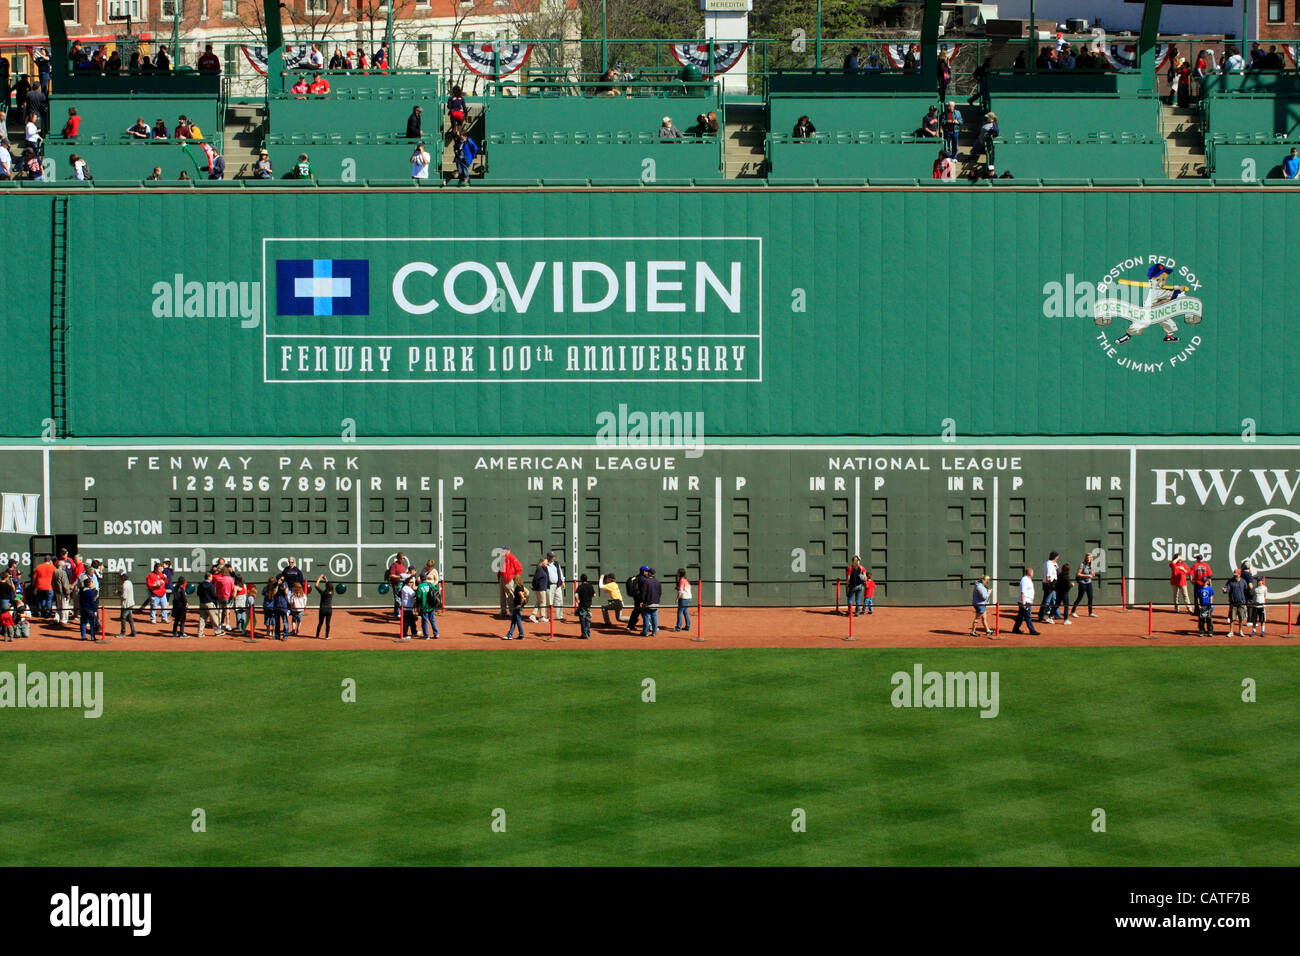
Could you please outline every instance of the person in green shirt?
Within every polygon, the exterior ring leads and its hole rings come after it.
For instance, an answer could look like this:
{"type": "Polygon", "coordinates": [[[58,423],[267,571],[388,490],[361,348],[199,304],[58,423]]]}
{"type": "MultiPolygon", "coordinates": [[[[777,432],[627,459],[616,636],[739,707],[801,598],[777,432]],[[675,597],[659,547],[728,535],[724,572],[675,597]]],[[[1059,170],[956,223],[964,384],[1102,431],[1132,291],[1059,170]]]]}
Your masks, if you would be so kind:
{"type": "Polygon", "coordinates": [[[314,179],[314,175],[306,153],[301,153],[293,169],[293,178],[302,179],[314,179]]]}
{"type": "Polygon", "coordinates": [[[423,639],[430,639],[430,630],[432,630],[432,639],[439,639],[436,617],[436,613],[441,603],[441,584],[436,569],[431,569],[416,588],[416,604],[422,621],[423,639]]]}

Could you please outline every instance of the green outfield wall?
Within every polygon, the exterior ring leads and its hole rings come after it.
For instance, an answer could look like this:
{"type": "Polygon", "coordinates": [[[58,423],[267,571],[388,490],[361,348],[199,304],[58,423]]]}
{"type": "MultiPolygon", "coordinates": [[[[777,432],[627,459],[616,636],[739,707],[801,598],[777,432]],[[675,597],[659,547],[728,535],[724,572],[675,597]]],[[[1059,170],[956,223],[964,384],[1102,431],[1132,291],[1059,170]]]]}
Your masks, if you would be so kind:
{"type": "Polygon", "coordinates": [[[80,551],[142,578],[150,562],[168,557],[183,574],[227,556],[244,575],[264,581],[292,554],[312,577],[322,571],[349,585],[340,603],[383,604],[376,587],[399,550],[420,567],[431,558],[444,570],[452,605],[494,605],[501,547],[510,547],[530,570],[541,555],[554,550],[570,575],[613,572],[621,582],[644,563],[668,580],[679,566],[704,583],[704,604],[825,605],[835,601],[834,583],[856,552],[879,580],[878,603],[961,606],[980,574],[996,577],[1000,601],[1010,602],[1024,564],[1040,565],[1052,549],[1073,565],[1092,553],[1102,571],[1096,591],[1100,603],[1168,601],[1167,565],[1174,552],[1205,553],[1219,578],[1246,558],[1268,575],[1274,601],[1285,602],[1300,590],[1300,446],[1244,443],[1207,445],[959,443],[722,444],[690,441],[667,449],[612,435],[610,441],[455,445],[326,443],[128,443],[9,446],[0,457],[0,551],[28,567],[30,534],[77,534],[80,551]]]}
{"type": "Polygon", "coordinates": [[[75,438],[178,436],[338,437],[349,430],[363,438],[592,436],[600,413],[616,408],[704,413],[707,434],[721,436],[869,436],[1112,435],[1143,437],[1239,434],[1247,417],[1263,435],[1300,435],[1300,407],[1281,390],[1300,373],[1300,358],[1284,336],[1295,276],[1287,257],[1300,196],[1260,189],[758,189],[493,191],[474,188],[450,191],[13,190],[0,195],[0,221],[23,240],[10,253],[8,345],[24,366],[0,428],[9,436],[75,438]],[[1169,262],[1182,301],[1147,309],[1139,286],[1156,259],[1169,262]],[[1129,324],[1169,321],[1177,343],[1156,323],[1118,344],[1129,324]]]}

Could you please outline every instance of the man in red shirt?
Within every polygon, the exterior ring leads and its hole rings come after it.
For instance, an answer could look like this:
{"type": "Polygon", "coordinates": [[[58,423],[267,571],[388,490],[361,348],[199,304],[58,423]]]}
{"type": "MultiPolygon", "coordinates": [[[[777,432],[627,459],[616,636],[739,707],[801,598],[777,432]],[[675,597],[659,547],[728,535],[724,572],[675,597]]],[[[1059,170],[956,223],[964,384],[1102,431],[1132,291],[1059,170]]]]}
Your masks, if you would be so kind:
{"type": "Polygon", "coordinates": [[[213,53],[213,44],[206,44],[204,54],[200,56],[197,62],[197,69],[201,72],[220,72],[221,67],[219,58],[213,53]]]}
{"type": "Polygon", "coordinates": [[[1170,563],[1171,575],[1170,581],[1173,591],[1174,611],[1178,612],[1180,596],[1183,604],[1187,606],[1194,613],[1194,606],[1189,596],[1188,589],[1188,581],[1191,573],[1189,568],[1185,563],[1183,555],[1179,552],[1170,563]]]}
{"type": "Polygon", "coordinates": [[[393,596],[394,601],[395,617],[401,619],[402,605],[400,593],[403,585],[403,580],[407,572],[406,556],[399,552],[390,566],[387,573],[389,587],[393,596]]]}
{"type": "Polygon", "coordinates": [[[36,593],[36,615],[46,617],[51,613],[53,594],[53,581],[55,570],[54,564],[48,557],[34,569],[32,577],[34,589],[36,593]]]}
{"type": "Polygon", "coordinates": [[[508,617],[513,603],[516,578],[522,574],[522,565],[518,558],[506,547],[502,547],[502,566],[498,573],[500,604],[502,617],[508,617]]]}
{"type": "Polygon", "coordinates": [[[330,92],[330,85],[323,74],[317,74],[315,78],[309,86],[309,93],[317,95],[323,95],[330,92]]]}
{"type": "MultiPolygon", "coordinates": [[[[1204,561],[1202,555],[1197,554],[1195,558],[1195,562],[1191,567],[1190,572],[1195,594],[1195,606],[1200,607],[1200,590],[1212,576],[1212,570],[1208,562],[1204,561]]],[[[1193,613],[1196,613],[1194,608],[1193,613]]]]}
{"type": "Polygon", "coordinates": [[[162,572],[161,564],[155,563],[151,572],[146,576],[145,583],[149,595],[150,615],[150,622],[156,624],[158,612],[161,609],[163,622],[167,623],[169,619],[169,608],[166,600],[167,578],[162,572]]]}

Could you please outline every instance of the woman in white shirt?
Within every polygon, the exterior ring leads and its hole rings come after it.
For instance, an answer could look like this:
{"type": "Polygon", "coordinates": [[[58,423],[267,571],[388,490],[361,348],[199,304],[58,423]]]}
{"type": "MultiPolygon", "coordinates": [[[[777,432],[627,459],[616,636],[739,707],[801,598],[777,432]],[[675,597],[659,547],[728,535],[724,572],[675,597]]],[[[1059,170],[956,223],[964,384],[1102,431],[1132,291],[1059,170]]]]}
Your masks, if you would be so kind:
{"type": "Polygon", "coordinates": [[[70,155],[70,161],[73,170],[72,177],[74,180],[83,181],[89,179],[88,169],[86,163],[76,154],[70,155]]]}
{"type": "Polygon", "coordinates": [[[411,174],[412,178],[419,179],[428,179],[429,175],[430,155],[426,150],[423,141],[417,145],[416,149],[411,158],[412,165],[411,174]]]}
{"type": "Polygon", "coordinates": [[[677,602],[677,621],[673,631],[690,631],[690,623],[689,608],[692,598],[692,591],[690,582],[684,569],[678,569],[676,582],[677,602]]]}
{"type": "Polygon", "coordinates": [[[1268,594],[1265,577],[1261,575],[1255,583],[1252,596],[1253,600],[1249,613],[1251,628],[1250,636],[1254,637],[1257,625],[1259,629],[1261,638],[1266,635],[1266,607],[1268,594]]]}
{"type": "Polygon", "coordinates": [[[299,634],[302,616],[307,604],[307,596],[301,584],[295,582],[292,593],[288,596],[288,601],[290,610],[291,624],[290,634],[295,635],[299,634]]]}

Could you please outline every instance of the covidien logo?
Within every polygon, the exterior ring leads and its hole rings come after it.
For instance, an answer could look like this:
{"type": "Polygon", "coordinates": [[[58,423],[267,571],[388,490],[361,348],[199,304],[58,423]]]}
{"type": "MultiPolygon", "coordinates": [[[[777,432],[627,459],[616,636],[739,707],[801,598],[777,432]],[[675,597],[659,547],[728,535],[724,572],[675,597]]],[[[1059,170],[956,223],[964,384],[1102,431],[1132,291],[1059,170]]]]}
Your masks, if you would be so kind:
{"type": "Polygon", "coordinates": [[[369,264],[367,260],[343,259],[295,259],[276,261],[277,314],[284,316],[360,316],[369,314],[369,264]]]}

